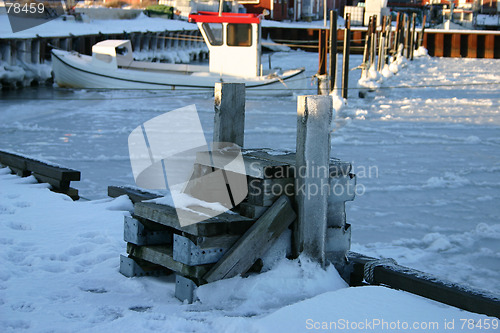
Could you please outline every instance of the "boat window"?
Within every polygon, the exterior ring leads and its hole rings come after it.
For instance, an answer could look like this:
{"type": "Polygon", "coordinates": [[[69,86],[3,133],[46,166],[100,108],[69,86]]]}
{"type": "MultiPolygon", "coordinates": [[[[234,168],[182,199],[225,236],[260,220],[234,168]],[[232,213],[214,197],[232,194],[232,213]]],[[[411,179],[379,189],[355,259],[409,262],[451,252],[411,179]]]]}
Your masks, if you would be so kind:
{"type": "Polygon", "coordinates": [[[112,62],[112,56],[108,55],[109,54],[94,53],[95,58],[101,61],[108,63],[112,62]]]}
{"type": "Polygon", "coordinates": [[[123,46],[121,47],[116,47],[116,53],[117,55],[121,55],[123,56],[127,54],[128,52],[128,51],[127,47],[123,46]]]}
{"type": "Polygon", "coordinates": [[[251,24],[228,24],[227,29],[227,45],[232,46],[252,46],[252,28],[251,24]]]}
{"type": "Polygon", "coordinates": [[[216,46],[222,45],[223,44],[222,31],[223,27],[221,23],[203,23],[202,26],[206,34],[211,45],[216,46]]]}

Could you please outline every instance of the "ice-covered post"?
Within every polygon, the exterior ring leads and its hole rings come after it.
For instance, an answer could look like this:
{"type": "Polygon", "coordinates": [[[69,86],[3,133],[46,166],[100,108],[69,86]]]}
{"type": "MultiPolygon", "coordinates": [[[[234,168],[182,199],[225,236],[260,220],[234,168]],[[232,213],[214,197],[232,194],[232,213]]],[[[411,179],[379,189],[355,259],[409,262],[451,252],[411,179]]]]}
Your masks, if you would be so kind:
{"type": "Polygon", "coordinates": [[[388,64],[389,64],[389,59],[391,46],[392,36],[392,16],[389,15],[387,21],[386,39],[385,56],[385,63],[388,64]]]}
{"type": "Polygon", "coordinates": [[[330,10],[329,47],[329,77],[330,75],[329,82],[330,86],[329,87],[330,93],[335,89],[336,83],[337,59],[337,10],[330,10]]]}
{"type": "Polygon", "coordinates": [[[346,14],[345,23],[344,36],[343,59],[342,82],[342,97],[346,99],[348,98],[348,87],[349,65],[350,43],[351,39],[350,26],[350,14],[348,13],[346,14]]]}
{"type": "Polygon", "coordinates": [[[296,183],[295,197],[297,205],[297,219],[294,230],[294,249],[296,254],[304,253],[322,264],[325,264],[325,246],[327,223],[327,202],[329,191],[330,127],[333,116],[332,99],[328,96],[299,96],[297,103],[297,138],[296,167],[295,171],[296,183]]]}
{"type": "Polygon", "coordinates": [[[214,93],[215,97],[214,110],[215,108],[213,143],[223,142],[228,142],[236,144],[243,148],[244,140],[245,104],[245,83],[221,83],[217,82],[215,85],[215,89],[214,93]]]}

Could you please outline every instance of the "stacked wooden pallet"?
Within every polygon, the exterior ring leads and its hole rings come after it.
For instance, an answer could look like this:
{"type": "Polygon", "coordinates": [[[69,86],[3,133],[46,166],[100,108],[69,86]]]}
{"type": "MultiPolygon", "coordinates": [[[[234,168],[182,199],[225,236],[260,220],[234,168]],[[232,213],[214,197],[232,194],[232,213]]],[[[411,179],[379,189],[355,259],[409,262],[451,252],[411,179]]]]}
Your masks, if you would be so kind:
{"type": "MultiPolygon", "coordinates": [[[[182,300],[193,301],[193,292],[197,285],[246,273],[263,256],[277,238],[289,227],[296,217],[290,198],[294,196],[295,162],[295,154],[290,152],[279,152],[268,149],[243,150],[243,159],[248,182],[248,194],[245,200],[232,210],[195,224],[181,226],[174,207],[149,200],[155,198],[157,194],[142,191],[136,188],[110,187],[107,194],[115,197],[126,193],[135,203],[133,216],[125,218],[124,227],[124,238],[127,243],[127,257],[122,255],[120,271],[127,276],[135,276],[175,272],[176,276],[176,297],[182,300]]],[[[197,176],[216,171],[220,165],[212,165],[214,159],[205,158],[201,152],[194,167],[197,176]]],[[[330,168],[331,175],[349,174],[350,164],[332,158],[330,168]]],[[[182,214],[196,214],[184,210],[182,214]]]]}
{"type": "Polygon", "coordinates": [[[69,196],[74,200],[79,200],[78,190],[71,187],[70,184],[71,181],[79,181],[81,176],[79,171],[52,164],[48,162],[38,160],[12,152],[0,151],[0,164],[9,168],[20,177],[26,177],[32,175],[41,183],[47,183],[51,185],[51,190],[59,193],[63,193],[69,196]]]}

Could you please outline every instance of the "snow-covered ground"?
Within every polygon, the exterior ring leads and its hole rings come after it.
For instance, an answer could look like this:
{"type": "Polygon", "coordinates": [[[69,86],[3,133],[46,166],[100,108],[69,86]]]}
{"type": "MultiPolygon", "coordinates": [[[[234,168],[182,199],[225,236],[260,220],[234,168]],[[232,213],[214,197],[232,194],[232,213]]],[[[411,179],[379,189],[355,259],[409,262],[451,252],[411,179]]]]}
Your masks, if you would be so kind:
{"type": "MultiPolygon", "coordinates": [[[[500,60],[433,58],[423,57],[409,64],[380,84],[381,88],[364,99],[359,99],[355,88],[351,89],[348,105],[338,112],[332,140],[332,155],[353,162],[358,183],[365,192],[348,205],[347,217],[353,231],[353,250],[369,255],[395,258],[398,262],[459,283],[500,293],[500,208],[496,203],[500,198],[500,94],[500,60]]],[[[305,262],[279,262],[277,269],[250,279],[237,279],[201,288],[201,303],[182,305],[174,299],[172,278],[124,279],[118,272],[118,254],[124,250],[121,234],[123,212],[108,208],[128,208],[126,200],[73,203],[34,184],[14,185],[22,180],[3,174],[0,179],[0,255],[4,264],[0,269],[0,302],[3,325],[13,328],[28,327],[35,331],[63,328],[70,331],[116,329],[199,331],[207,327],[209,331],[270,331],[277,326],[282,331],[306,331],[306,319],[320,320],[388,318],[410,321],[477,317],[410,295],[378,288],[344,288],[334,271],[323,272],[305,262]],[[56,205],[66,212],[76,212],[69,217],[44,208],[56,205]],[[232,290],[219,297],[221,290],[232,290]]],[[[104,198],[108,184],[133,184],[127,146],[128,133],[145,121],[165,112],[195,103],[209,141],[213,124],[213,96],[194,92],[69,90],[42,88],[0,93],[0,149],[14,150],[82,170],[82,181],[76,184],[83,196],[94,199],[104,198]]],[[[267,99],[247,97],[245,146],[295,149],[296,99],[290,97],[267,99]]],[[[317,53],[294,52],[273,54],[272,63],[283,67],[304,66],[311,75],[317,70],[317,53]]],[[[355,87],[361,72],[350,71],[350,86],[355,87]]],[[[351,56],[351,68],[360,64],[360,56],[351,56]]]]}
{"type": "Polygon", "coordinates": [[[238,277],[202,286],[197,291],[198,301],[191,305],[179,302],[174,296],[175,281],[172,276],[157,278],[150,277],[126,278],[118,272],[118,254],[124,251],[122,236],[123,217],[133,207],[127,197],[75,203],[63,195],[50,192],[45,184],[38,184],[33,177],[21,178],[10,174],[10,170],[3,168],[0,172],[0,326],[1,332],[150,332],[302,332],[327,326],[329,330],[346,328],[352,331],[398,331],[409,328],[418,331],[448,332],[452,323],[457,331],[477,331],[477,322],[498,328],[498,319],[466,312],[409,294],[380,287],[348,288],[332,265],[325,270],[303,257],[293,261],[285,259],[278,261],[272,270],[245,278],[238,277]]]}

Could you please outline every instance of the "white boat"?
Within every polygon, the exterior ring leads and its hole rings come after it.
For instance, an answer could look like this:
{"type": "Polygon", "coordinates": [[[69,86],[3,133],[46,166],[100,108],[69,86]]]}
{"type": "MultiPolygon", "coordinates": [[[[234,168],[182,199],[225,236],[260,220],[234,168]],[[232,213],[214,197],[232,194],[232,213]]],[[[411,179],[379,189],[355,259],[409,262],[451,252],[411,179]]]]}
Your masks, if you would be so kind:
{"type": "Polygon", "coordinates": [[[304,68],[285,70],[278,69],[264,70],[261,65],[261,29],[259,16],[252,14],[246,14],[201,12],[190,16],[190,20],[196,22],[209,49],[209,66],[200,65],[142,62],[133,60],[132,46],[130,40],[107,40],[99,42],[92,47],[92,56],[55,49],[52,50],[52,64],[55,81],[60,87],[119,89],[190,89],[197,88],[213,90],[215,82],[244,82],[248,92],[266,95],[289,95],[305,87],[304,68]]]}

